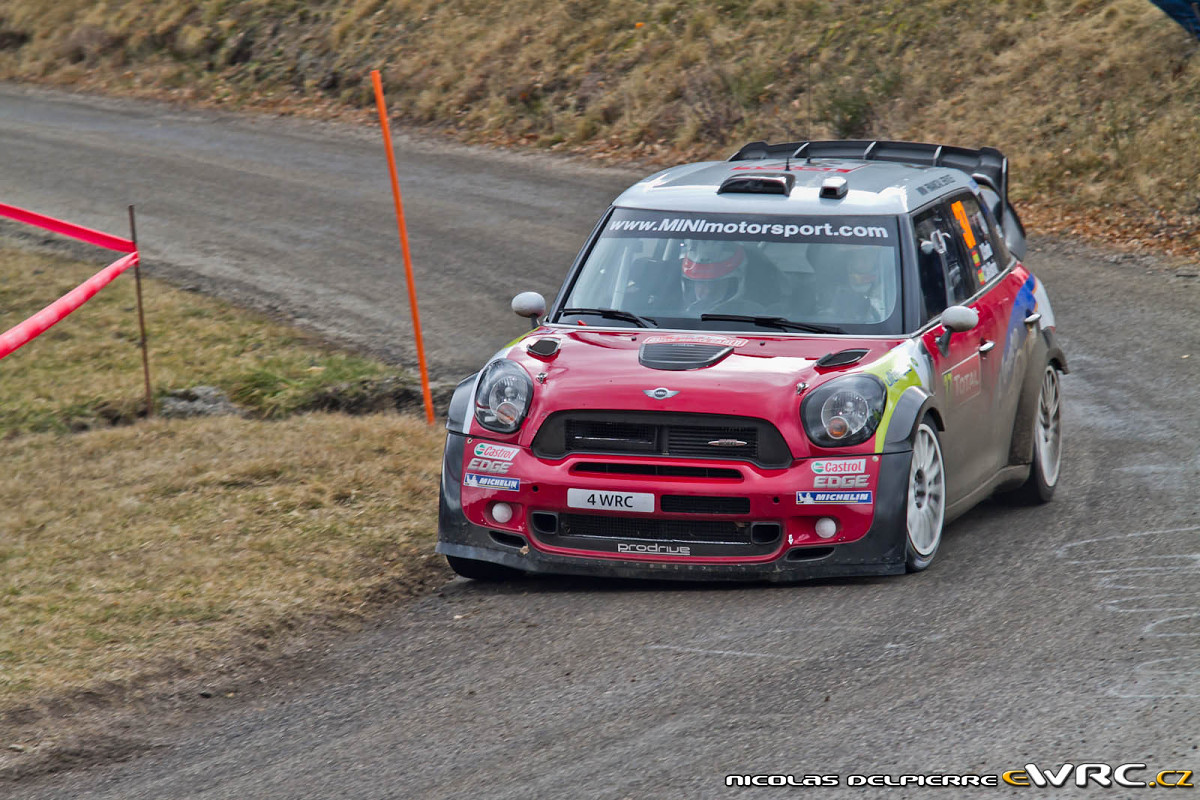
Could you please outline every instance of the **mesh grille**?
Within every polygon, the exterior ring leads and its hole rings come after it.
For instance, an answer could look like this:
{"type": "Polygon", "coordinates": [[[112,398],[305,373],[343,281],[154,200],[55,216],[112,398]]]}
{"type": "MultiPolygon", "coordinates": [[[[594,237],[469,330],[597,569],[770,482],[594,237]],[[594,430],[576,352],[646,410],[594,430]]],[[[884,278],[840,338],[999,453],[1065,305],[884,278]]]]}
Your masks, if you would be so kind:
{"type": "Polygon", "coordinates": [[[604,421],[589,421],[571,420],[566,423],[566,442],[568,450],[600,451],[609,452],[656,452],[658,437],[658,426],[604,421]]]}
{"type": "Polygon", "coordinates": [[[743,497],[725,497],[670,495],[662,495],[661,500],[661,510],[665,513],[708,514],[748,514],[750,510],[750,499],[743,497]]]}
{"type": "Polygon", "coordinates": [[[669,455],[696,457],[721,458],[756,459],[758,454],[758,437],[756,429],[744,427],[720,427],[710,426],[698,427],[670,426],[668,430],[668,451],[669,455]],[[722,445],[714,445],[709,442],[722,442],[722,445]]]}
{"type": "Polygon", "coordinates": [[[692,477],[697,478],[742,480],[743,476],[738,470],[730,468],[702,467],[632,463],[613,463],[583,462],[575,465],[572,470],[577,473],[602,474],[619,474],[668,477],[692,477]]]}
{"type": "Polygon", "coordinates": [[[748,524],[729,521],[643,519],[639,518],[592,515],[559,514],[559,533],[565,536],[663,541],[694,542],[713,542],[737,544],[751,544],[751,530],[748,524]]]}

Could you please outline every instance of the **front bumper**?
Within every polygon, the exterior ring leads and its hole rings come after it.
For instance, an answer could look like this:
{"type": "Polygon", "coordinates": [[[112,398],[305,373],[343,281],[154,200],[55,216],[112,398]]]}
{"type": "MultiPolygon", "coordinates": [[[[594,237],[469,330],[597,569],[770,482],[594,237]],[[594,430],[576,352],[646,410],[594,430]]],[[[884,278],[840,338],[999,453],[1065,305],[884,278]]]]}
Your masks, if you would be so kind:
{"type": "Polygon", "coordinates": [[[751,580],[790,581],[834,577],[895,574],[904,572],[905,497],[911,452],[861,456],[866,485],[853,492],[828,493],[830,486],[816,487],[808,460],[780,470],[764,470],[745,464],[579,456],[548,462],[520,449],[502,476],[470,472],[464,487],[464,474],[482,440],[452,433],[447,438],[440,497],[438,553],[497,564],[533,573],[687,580],[751,580]],[[569,488],[655,494],[654,513],[598,513],[568,506],[569,488]],[[712,468],[720,477],[598,474],[584,470],[596,463],[712,468]],[[661,505],[668,494],[673,500],[734,498],[743,506],[732,513],[664,513],[661,505]],[[825,539],[816,534],[816,521],[825,516],[837,521],[837,533],[825,539]],[[490,514],[496,501],[512,508],[512,518],[502,524],[490,514]],[[825,503],[821,501],[849,499],[859,502],[825,503]]]}

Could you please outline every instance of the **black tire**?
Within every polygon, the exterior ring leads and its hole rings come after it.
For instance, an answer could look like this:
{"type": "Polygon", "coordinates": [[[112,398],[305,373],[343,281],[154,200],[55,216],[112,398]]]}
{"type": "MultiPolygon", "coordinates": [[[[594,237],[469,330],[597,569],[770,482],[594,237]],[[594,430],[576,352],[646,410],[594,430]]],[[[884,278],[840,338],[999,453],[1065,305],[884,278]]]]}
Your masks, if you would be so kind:
{"type": "Polygon", "coordinates": [[[945,521],[946,496],[945,485],[945,467],[936,426],[930,417],[925,417],[918,426],[913,443],[914,447],[906,491],[905,562],[908,573],[926,570],[935,560],[941,542],[945,521]]]}
{"type": "Polygon", "coordinates": [[[1059,481],[1063,438],[1061,417],[1062,397],[1059,377],[1054,365],[1048,364],[1045,369],[1033,421],[1033,450],[1030,474],[1025,483],[1009,494],[1010,498],[1019,504],[1032,505],[1044,504],[1052,499],[1059,481]]]}
{"type": "Polygon", "coordinates": [[[524,577],[526,573],[522,571],[502,565],[489,562],[446,555],[446,559],[451,569],[460,576],[473,580],[489,582],[500,582],[524,577]]]}

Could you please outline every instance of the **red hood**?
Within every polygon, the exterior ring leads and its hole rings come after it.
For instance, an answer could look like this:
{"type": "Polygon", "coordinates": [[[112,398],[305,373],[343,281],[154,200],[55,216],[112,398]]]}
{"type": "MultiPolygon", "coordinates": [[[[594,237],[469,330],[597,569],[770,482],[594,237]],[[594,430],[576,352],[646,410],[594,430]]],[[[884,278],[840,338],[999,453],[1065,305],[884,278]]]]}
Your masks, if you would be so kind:
{"type": "Polygon", "coordinates": [[[829,353],[858,348],[870,351],[857,364],[869,363],[886,354],[899,340],[698,333],[694,336],[728,339],[734,351],[714,365],[693,370],[661,370],[639,364],[639,348],[655,338],[693,335],[656,333],[651,331],[619,332],[566,331],[560,328],[541,328],[510,349],[509,358],[523,366],[534,379],[544,374],[544,382],[535,382],[533,404],[519,437],[520,444],[528,446],[544,419],[554,412],[578,409],[714,413],[761,418],[774,423],[799,457],[808,441],[800,425],[797,385],[803,381],[811,387],[851,367],[815,369],[815,361],[829,353]],[[548,337],[558,340],[559,348],[555,355],[544,360],[526,351],[527,343],[548,337]],[[669,398],[655,399],[645,393],[660,387],[679,393],[669,398]]]}

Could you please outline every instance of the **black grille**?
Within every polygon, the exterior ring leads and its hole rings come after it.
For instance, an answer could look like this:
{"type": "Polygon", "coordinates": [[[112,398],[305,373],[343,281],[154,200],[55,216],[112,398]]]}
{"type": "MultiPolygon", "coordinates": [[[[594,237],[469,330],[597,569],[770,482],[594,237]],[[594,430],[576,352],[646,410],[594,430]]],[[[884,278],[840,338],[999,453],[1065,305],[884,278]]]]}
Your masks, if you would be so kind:
{"type": "Polygon", "coordinates": [[[710,479],[720,479],[743,480],[742,473],[733,468],[697,467],[623,462],[617,463],[584,462],[573,465],[572,471],[576,473],[599,474],[614,474],[671,477],[684,477],[710,479]]]}
{"type": "Polygon", "coordinates": [[[559,458],[571,453],[606,453],[755,462],[763,467],[782,468],[792,462],[791,452],[777,429],[766,420],[721,415],[665,412],[591,411],[566,411],[551,415],[539,429],[533,444],[534,451],[543,458],[559,458]]]}
{"type": "Polygon", "coordinates": [[[661,430],[658,426],[595,420],[571,420],[566,423],[566,443],[568,451],[633,452],[657,452],[659,448],[659,437],[661,430]]]}
{"type": "Polygon", "coordinates": [[[666,513],[703,514],[748,514],[750,510],[750,499],[743,497],[719,497],[707,496],[663,495],[661,499],[661,511],[666,513]]]}
{"type": "Polygon", "coordinates": [[[750,460],[757,460],[758,452],[758,437],[756,429],[748,427],[718,427],[668,426],[667,449],[670,455],[684,457],[696,457],[720,459],[731,458],[750,460]]]}
{"type": "Polygon", "coordinates": [[[593,515],[559,514],[559,533],[563,536],[685,542],[714,542],[736,544],[752,544],[750,524],[729,521],[685,520],[667,520],[651,518],[613,517],[593,515]]]}

